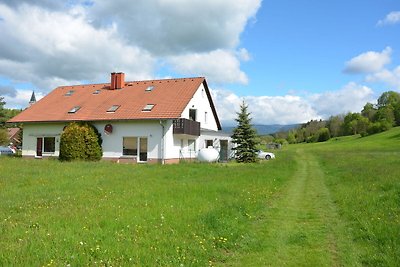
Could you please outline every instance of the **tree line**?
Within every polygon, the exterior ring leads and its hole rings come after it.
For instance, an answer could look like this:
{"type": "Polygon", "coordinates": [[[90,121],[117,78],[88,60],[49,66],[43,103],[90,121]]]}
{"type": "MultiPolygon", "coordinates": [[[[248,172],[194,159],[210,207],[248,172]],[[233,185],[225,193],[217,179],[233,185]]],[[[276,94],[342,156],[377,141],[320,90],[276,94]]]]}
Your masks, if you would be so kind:
{"type": "Polygon", "coordinates": [[[327,120],[312,120],[295,129],[285,132],[276,133],[274,137],[278,140],[285,140],[289,143],[318,142],[323,142],[335,137],[359,134],[365,136],[381,132],[386,131],[395,126],[400,126],[400,94],[393,91],[386,91],[378,99],[376,104],[366,103],[360,112],[350,112],[346,114],[332,116],[327,120]]]}
{"type": "Polygon", "coordinates": [[[4,101],[4,97],[0,97],[0,145],[8,145],[9,143],[8,135],[7,131],[7,127],[16,127],[13,125],[7,125],[6,122],[21,112],[21,110],[15,109],[8,109],[3,106],[7,103],[4,101]]]}

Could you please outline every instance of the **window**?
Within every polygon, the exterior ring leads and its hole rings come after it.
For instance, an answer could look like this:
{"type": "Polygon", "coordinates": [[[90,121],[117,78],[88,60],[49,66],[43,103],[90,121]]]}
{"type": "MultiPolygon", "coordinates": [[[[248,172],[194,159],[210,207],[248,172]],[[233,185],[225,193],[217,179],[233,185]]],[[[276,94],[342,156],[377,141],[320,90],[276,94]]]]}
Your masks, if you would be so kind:
{"type": "Polygon", "coordinates": [[[208,114],[208,112],[205,112],[204,121],[205,124],[207,124],[208,114]]]}
{"type": "Polygon", "coordinates": [[[67,96],[71,96],[74,92],[74,90],[70,90],[64,95],[67,96]]]}
{"type": "Polygon", "coordinates": [[[107,111],[108,112],[114,112],[121,106],[119,105],[114,105],[110,107],[107,111]]]}
{"type": "Polygon", "coordinates": [[[156,104],[148,104],[141,110],[144,111],[151,111],[155,105],[156,104]]]}
{"type": "Polygon", "coordinates": [[[82,107],[78,106],[75,106],[75,107],[68,111],[68,113],[75,113],[82,107]]]}
{"type": "Polygon", "coordinates": [[[193,140],[189,139],[188,142],[188,149],[192,151],[195,151],[196,149],[196,147],[195,140],[193,140]]]}
{"type": "Polygon", "coordinates": [[[154,86],[149,86],[144,90],[147,92],[151,92],[154,88],[154,86]]]}
{"type": "Polygon", "coordinates": [[[208,148],[209,146],[213,147],[213,140],[205,140],[205,147],[208,148]]]}
{"type": "Polygon", "coordinates": [[[43,152],[48,153],[54,153],[55,151],[55,137],[44,137],[43,140],[43,152]]]}
{"type": "Polygon", "coordinates": [[[92,94],[96,95],[100,94],[101,90],[95,90],[92,94]]]}
{"type": "Polygon", "coordinates": [[[126,156],[137,156],[137,142],[138,138],[136,137],[123,137],[123,155],[126,156]]]}
{"type": "Polygon", "coordinates": [[[189,119],[195,121],[196,121],[196,109],[189,109],[189,119]]]}

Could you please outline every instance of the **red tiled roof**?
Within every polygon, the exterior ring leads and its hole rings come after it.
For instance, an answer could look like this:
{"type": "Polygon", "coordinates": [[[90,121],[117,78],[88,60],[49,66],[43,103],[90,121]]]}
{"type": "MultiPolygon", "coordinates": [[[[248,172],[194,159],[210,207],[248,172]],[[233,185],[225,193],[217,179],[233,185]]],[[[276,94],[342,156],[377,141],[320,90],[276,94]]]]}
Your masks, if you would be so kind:
{"type": "Polygon", "coordinates": [[[126,120],[151,119],[170,119],[179,118],[196,91],[203,82],[209,99],[218,125],[219,123],[205,79],[201,77],[195,78],[171,79],[125,82],[124,88],[120,89],[110,90],[110,84],[97,84],[66,86],[62,86],[55,89],[46,96],[10,120],[8,122],[49,122],[72,121],[126,120]],[[153,110],[145,112],[141,110],[148,104],[154,104],[153,110]],[[115,113],[106,111],[115,104],[120,106],[115,113]],[[67,113],[73,108],[77,106],[81,108],[75,113],[67,113]],[[154,86],[153,91],[145,91],[150,86],[154,86]],[[68,96],[66,95],[69,91],[73,91],[72,95],[68,96]],[[93,94],[96,90],[100,90],[98,94],[93,94]]]}

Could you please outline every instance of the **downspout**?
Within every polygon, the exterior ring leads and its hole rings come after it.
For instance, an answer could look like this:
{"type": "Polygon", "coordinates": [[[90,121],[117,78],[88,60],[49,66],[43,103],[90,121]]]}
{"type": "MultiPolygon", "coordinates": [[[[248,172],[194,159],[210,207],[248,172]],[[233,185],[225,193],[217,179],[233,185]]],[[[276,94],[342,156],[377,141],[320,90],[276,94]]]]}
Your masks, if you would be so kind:
{"type": "Polygon", "coordinates": [[[162,132],[161,149],[161,164],[165,164],[165,157],[164,153],[165,143],[165,127],[164,122],[166,121],[160,120],[159,122],[162,128],[162,132]]]}

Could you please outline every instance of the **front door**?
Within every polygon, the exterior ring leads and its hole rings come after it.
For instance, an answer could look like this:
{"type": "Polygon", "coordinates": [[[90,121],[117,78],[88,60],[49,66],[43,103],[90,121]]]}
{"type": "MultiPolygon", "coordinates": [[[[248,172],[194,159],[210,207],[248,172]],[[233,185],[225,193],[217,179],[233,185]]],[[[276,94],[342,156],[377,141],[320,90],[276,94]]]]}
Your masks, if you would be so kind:
{"type": "Polygon", "coordinates": [[[140,137],[139,140],[139,161],[142,162],[146,162],[147,160],[147,138],[145,137],[140,137]]]}
{"type": "Polygon", "coordinates": [[[228,159],[228,141],[226,140],[220,140],[220,161],[227,161],[228,159]]]}
{"type": "Polygon", "coordinates": [[[38,137],[37,139],[36,154],[37,157],[41,157],[42,155],[43,142],[43,138],[42,137],[38,137]]]}

